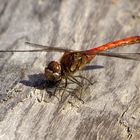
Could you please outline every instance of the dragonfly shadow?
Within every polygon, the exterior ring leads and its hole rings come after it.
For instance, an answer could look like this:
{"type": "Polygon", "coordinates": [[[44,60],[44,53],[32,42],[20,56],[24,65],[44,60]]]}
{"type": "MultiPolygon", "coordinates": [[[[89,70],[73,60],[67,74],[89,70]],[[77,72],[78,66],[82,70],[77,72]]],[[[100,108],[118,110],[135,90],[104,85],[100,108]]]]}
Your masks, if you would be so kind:
{"type": "Polygon", "coordinates": [[[105,67],[101,65],[89,65],[87,66],[86,66],[82,69],[84,70],[88,70],[101,69],[105,67]]]}
{"type": "Polygon", "coordinates": [[[42,90],[45,89],[46,84],[46,80],[45,79],[44,74],[40,73],[38,74],[28,75],[28,80],[21,80],[20,83],[24,84],[26,86],[34,87],[34,88],[42,90]]]}
{"type": "Polygon", "coordinates": [[[42,90],[46,90],[49,96],[49,97],[56,96],[55,93],[55,88],[57,87],[54,87],[58,85],[56,84],[57,85],[50,83],[48,83],[45,78],[44,74],[40,73],[38,74],[28,75],[28,80],[22,80],[19,82],[26,86],[33,87],[36,89],[42,90]]]}

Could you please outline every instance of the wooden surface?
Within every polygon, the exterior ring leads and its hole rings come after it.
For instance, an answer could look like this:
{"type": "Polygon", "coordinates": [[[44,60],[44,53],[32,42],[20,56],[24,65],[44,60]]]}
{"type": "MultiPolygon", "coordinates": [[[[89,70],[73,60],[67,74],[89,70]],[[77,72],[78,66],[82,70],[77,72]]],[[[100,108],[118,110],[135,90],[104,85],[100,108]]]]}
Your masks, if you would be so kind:
{"type": "MultiPolygon", "coordinates": [[[[59,60],[61,53],[0,53],[0,136],[0,140],[57,140],[125,140],[129,139],[134,140],[140,140],[140,62],[123,60],[119,59],[102,57],[96,57],[92,64],[96,68],[91,70],[82,71],[81,74],[86,76],[87,78],[91,78],[93,82],[96,81],[96,83],[83,90],[82,99],[86,102],[83,104],[78,100],[71,96],[67,98],[62,102],[55,97],[49,98],[46,90],[36,88],[35,84],[43,80],[43,74],[45,65],[51,60],[59,60]]],[[[0,49],[31,49],[23,43],[26,41],[47,45],[64,47],[79,50],[95,47],[102,44],[125,37],[136,35],[140,35],[140,4],[139,0],[29,0],[25,1],[21,0],[0,0],[0,49]]],[[[113,52],[140,52],[140,44],[127,47],[114,49],[113,52]]],[[[59,99],[61,95],[57,95],[59,99]]],[[[78,90],[74,92],[79,93],[78,90]]]]}

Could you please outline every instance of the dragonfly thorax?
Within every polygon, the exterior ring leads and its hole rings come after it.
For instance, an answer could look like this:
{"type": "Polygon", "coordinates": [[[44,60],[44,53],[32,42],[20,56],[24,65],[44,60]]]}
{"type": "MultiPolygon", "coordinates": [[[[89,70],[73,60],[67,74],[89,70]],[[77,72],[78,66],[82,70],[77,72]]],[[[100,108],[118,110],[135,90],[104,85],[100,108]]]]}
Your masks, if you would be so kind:
{"type": "Polygon", "coordinates": [[[55,61],[51,61],[48,65],[49,66],[45,67],[45,74],[46,80],[52,83],[56,83],[61,80],[61,66],[59,62],[55,61]]]}

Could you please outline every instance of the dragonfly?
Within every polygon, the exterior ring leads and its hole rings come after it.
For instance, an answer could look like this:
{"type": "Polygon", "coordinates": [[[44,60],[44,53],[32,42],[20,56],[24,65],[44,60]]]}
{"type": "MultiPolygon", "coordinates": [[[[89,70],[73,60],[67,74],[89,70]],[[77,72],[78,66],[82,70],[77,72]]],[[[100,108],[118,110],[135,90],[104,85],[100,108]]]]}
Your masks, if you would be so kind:
{"type": "MultiPolygon", "coordinates": [[[[70,80],[78,84],[79,85],[80,84],[75,75],[74,77],[74,74],[78,71],[85,67],[88,64],[97,56],[103,56],[120,58],[125,59],[140,61],[140,53],[118,53],[108,52],[105,50],[109,50],[117,47],[121,47],[134,44],[140,43],[140,36],[133,36],[125,38],[110,42],[106,44],[96,47],[86,50],[80,51],[58,47],[52,47],[44,45],[37,44],[29,42],[25,42],[25,44],[32,46],[39,47],[41,47],[41,49],[19,50],[0,50],[0,52],[45,52],[43,51],[50,52],[63,52],[63,54],[60,60],[61,61],[51,61],[45,68],[44,73],[46,81],[51,85],[55,86],[56,85],[62,81],[64,78],[65,82],[65,89],[67,86],[67,80],[70,80]]],[[[78,77],[83,78],[89,82],[88,78],[81,76],[77,76],[78,77]]]]}

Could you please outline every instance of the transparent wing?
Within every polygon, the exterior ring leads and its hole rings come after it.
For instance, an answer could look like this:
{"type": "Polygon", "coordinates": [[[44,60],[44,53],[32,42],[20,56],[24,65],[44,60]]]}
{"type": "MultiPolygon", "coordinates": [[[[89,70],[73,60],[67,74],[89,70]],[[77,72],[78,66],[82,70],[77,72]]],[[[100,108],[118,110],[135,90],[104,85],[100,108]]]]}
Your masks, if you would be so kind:
{"type": "Polygon", "coordinates": [[[33,43],[27,42],[24,43],[26,44],[33,47],[33,46],[38,47],[44,48],[41,50],[48,51],[52,51],[55,52],[53,51],[60,52],[66,52],[75,51],[73,50],[59,47],[54,47],[43,45],[33,43]]]}
{"type": "Polygon", "coordinates": [[[11,50],[0,50],[0,52],[70,52],[75,50],[61,48],[59,47],[54,47],[42,45],[28,42],[25,42],[25,44],[33,47],[38,47],[42,49],[37,49],[23,50],[16,50],[18,49],[14,50],[15,49],[11,50]]]}
{"type": "Polygon", "coordinates": [[[140,53],[119,53],[105,52],[98,52],[100,53],[96,53],[96,55],[104,56],[113,57],[124,59],[128,59],[133,60],[140,61],[140,53]]]}

